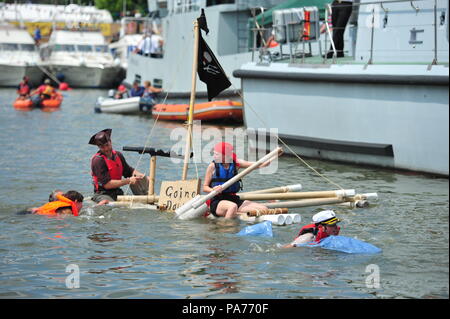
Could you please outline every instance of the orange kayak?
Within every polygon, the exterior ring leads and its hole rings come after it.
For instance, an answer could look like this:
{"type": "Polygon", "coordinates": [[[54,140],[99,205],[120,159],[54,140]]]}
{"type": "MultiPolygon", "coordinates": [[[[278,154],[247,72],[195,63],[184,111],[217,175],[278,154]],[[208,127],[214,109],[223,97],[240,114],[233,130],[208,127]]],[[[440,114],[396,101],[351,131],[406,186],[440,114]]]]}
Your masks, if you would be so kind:
{"type": "MultiPolygon", "coordinates": [[[[229,100],[223,100],[221,101],[215,101],[196,104],[194,106],[194,120],[212,121],[227,120],[238,122],[243,122],[243,110],[242,103],[229,100]]],[[[161,120],[186,121],[188,119],[189,109],[189,104],[157,104],[153,106],[152,113],[153,118],[157,118],[161,120]]]]}
{"type": "MultiPolygon", "coordinates": [[[[58,92],[50,99],[48,99],[41,102],[41,107],[42,111],[53,111],[59,109],[63,99],[62,95],[58,92]]],[[[14,108],[18,110],[27,111],[32,110],[33,108],[33,101],[29,98],[24,100],[22,99],[17,98],[13,104],[14,108]]]]}
{"type": "Polygon", "coordinates": [[[56,92],[54,96],[50,99],[45,100],[41,102],[42,108],[44,109],[48,109],[59,108],[61,104],[63,99],[62,95],[58,92],[56,92]]]}
{"type": "Polygon", "coordinates": [[[33,106],[33,101],[32,103],[31,99],[20,99],[18,98],[14,101],[13,105],[15,109],[20,110],[25,110],[23,111],[31,110],[33,106]]]}

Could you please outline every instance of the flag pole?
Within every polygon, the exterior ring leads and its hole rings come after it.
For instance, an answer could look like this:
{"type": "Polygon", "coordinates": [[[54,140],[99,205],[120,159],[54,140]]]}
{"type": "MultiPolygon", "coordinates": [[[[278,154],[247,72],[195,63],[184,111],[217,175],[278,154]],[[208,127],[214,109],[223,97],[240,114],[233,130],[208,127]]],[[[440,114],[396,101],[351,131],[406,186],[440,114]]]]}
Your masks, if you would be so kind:
{"type": "Polygon", "coordinates": [[[192,142],[193,118],[194,105],[195,101],[196,87],[196,81],[198,61],[199,34],[199,27],[198,22],[199,21],[195,20],[194,25],[194,44],[193,59],[192,76],[192,80],[189,111],[188,122],[188,129],[186,139],[186,143],[185,150],[183,171],[182,176],[182,180],[186,180],[189,161],[190,155],[190,150],[192,142]]]}

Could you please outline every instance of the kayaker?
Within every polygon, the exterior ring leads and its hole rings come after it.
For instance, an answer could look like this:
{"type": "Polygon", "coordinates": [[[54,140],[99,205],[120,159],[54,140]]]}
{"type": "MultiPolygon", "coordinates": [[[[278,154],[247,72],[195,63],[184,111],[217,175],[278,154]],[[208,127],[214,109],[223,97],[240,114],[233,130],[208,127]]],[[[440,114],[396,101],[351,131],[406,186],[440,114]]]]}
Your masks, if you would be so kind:
{"type": "Polygon", "coordinates": [[[48,99],[51,99],[52,97],[56,92],[56,91],[51,84],[51,80],[47,78],[48,79],[45,79],[43,84],[38,87],[37,89],[32,92],[31,92],[30,96],[38,95],[33,99],[33,103],[36,107],[37,106],[41,105],[41,102],[48,99]]]}
{"type": "Polygon", "coordinates": [[[17,88],[17,93],[19,96],[18,100],[19,99],[21,100],[25,100],[29,97],[30,91],[29,78],[28,76],[24,76],[22,81],[19,84],[17,88]]]}
{"type": "MultiPolygon", "coordinates": [[[[210,213],[217,217],[236,218],[239,213],[243,213],[251,210],[262,209],[268,209],[264,205],[246,200],[241,200],[237,194],[242,187],[239,181],[223,191],[221,186],[227,181],[237,175],[239,168],[246,168],[255,163],[237,158],[233,150],[233,146],[228,143],[222,142],[215,145],[214,150],[213,160],[207,168],[203,188],[204,192],[209,193],[215,189],[221,193],[207,202],[209,207],[210,213]]],[[[269,166],[270,162],[266,162],[259,167],[269,166]]]]}
{"type": "Polygon", "coordinates": [[[133,193],[141,195],[145,194],[145,190],[148,189],[148,178],[143,174],[128,165],[122,153],[113,149],[112,146],[111,135],[112,129],[105,129],[91,136],[89,144],[98,146],[99,150],[91,159],[91,173],[93,180],[95,194],[91,199],[101,205],[103,205],[116,200],[118,195],[124,194],[120,187],[127,185],[134,185],[142,187],[142,191],[132,189],[133,193]]]}
{"type": "Polygon", "coordinates": [[[333,210],[324,210],[314,215],[312,218],[313,223],[306,225],[301,228],[299,233],[293,242],[282,247],[285,248],[296,247],[296,245],[312,242],[318,243],[323,239],[331,235],[335,236],[339,234],[341,228],[336,224],[341,221],[336,215],[333,210]]]}
{"type": "Polygon", "coordinates": [[[51,201],[40,207],[33,209],[32,212],[33,214],[44,215],[69,214],[76,216],[78,216],[83,204],[84,196],[77,191],[71,190],[63,194],[59,193],[55,194],[57,200],[51,201]]]}

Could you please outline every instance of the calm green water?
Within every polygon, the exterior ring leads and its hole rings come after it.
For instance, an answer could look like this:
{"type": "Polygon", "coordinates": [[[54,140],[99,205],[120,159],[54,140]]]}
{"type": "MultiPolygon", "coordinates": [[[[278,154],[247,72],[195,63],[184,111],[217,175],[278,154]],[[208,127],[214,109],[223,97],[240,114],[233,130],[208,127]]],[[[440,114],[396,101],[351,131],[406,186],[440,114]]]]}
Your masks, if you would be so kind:
{"type": "MultiPolygon", "coordinates": [[[[0,89],[0,141],[2,148],[0,159],[0,297],[7,298],[448,298],[449,266],[449,180],[310,160],[312,166],[345,188],[352,188],[360,192],[378,192],[380,198],[367,209],[334,208],[343,221],[341,234],[370,242],[384,251],[376,255],[354,255],[312,248],[281,250],[276,245],[289,242],[297,233],[301,225],[274,226],[274,238],[238,237],[234,234],[247,225],[241,221],[225,223],[210,220],[180,221],[169,215],[142,210],[104,207],[93,209],[87,204],[80,217],[48,218],[43,216],[15,215],[18,210],[43,204],[53,188],[76,189],[88,197],[91,193],[90,160],[97,148],[87,144],[92,133],[108,127],[113,129],[113,146],[120,151],[123,145],[143,146],[154,123],[149,117],[94,114],[93,109],[96,97],[107,93],[99,90],[76,90],[66,93],[61,112],[45,113],[40,111],[20,112],[13,109],[14,89],[0,89]],[[79,267],[80,288],[70,289],[66,287],[67,268],[71,263],[79,267]],[[380,288],[365,284],[374,266],[379,268],[380,288]]],[[[245,179],[245,190],[301,183],[304,190],[324,190],[333,188],[293,158],[282,157],[277,177],[254,174],[245,179]]],[[[158,122],[152,135],[150,145],[168,150],[172,145],[169,136],[173,129],[180,128],[179,124],[158,122]]],[[[167,160],[158,159],[158,181],[180,179],[181,168],[167,160]]],[[[139,154],[125,153],[128,162],[142,171],[147,171],[148,156],[139,161],[139,154]]],[[[304,225],[319,208],[304,208],[291,211],[301,213],[304,225]]],[[[198,169],[201,178],[207,164],[199,164],[198,169]]],[[[192,166],[190,177],[196,177],[196,167],[192,166]]]]}

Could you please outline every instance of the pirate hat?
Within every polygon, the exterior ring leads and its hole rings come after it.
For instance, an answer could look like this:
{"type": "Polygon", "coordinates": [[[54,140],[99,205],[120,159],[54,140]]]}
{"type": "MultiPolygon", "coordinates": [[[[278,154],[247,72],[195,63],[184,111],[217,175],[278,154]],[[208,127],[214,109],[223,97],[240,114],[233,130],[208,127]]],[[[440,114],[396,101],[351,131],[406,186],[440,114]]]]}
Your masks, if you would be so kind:
{"type": "Polygon", "coordinates": [[[91,137],[88,144],[100,146],[105,144],[111,140],[111,135],[112,129],[105,129],[103,130],[98,132],[91,137]]]}

